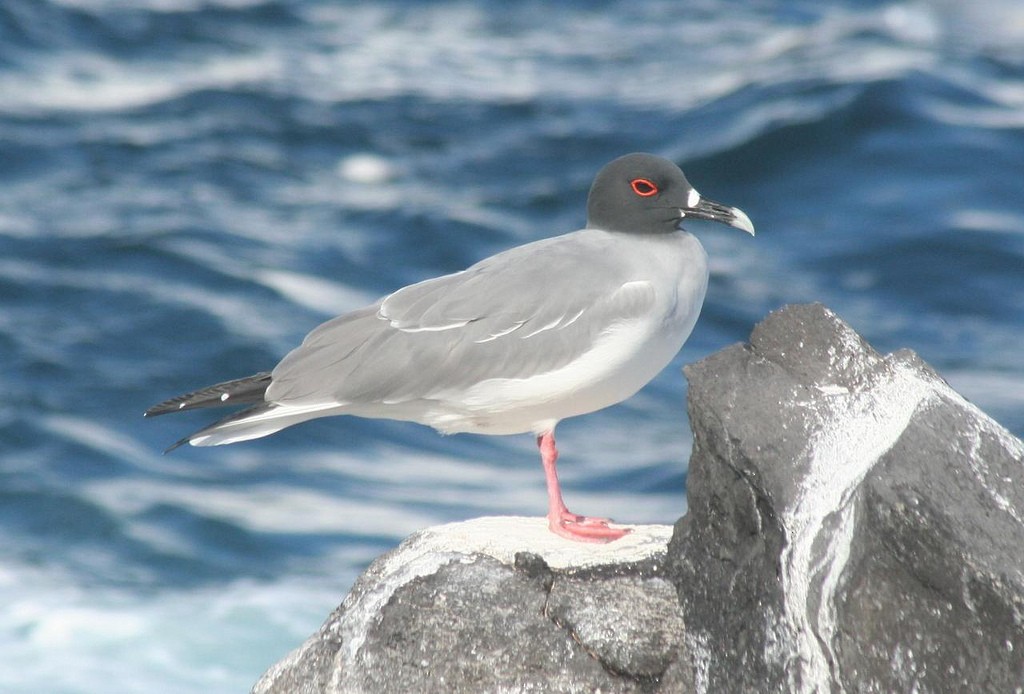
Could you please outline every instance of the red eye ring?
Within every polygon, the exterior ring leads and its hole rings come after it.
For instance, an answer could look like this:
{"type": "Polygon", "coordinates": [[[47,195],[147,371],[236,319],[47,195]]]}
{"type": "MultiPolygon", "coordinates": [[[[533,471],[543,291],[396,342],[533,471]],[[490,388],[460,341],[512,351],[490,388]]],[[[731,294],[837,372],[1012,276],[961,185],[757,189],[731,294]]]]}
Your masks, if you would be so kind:
{"type": "Polygon", "coordinates": [[[659,191],[658,186],[648,179],[642,178],[637,178],[629,182],[634,193],[642,197],[650,197],[656,195],[659,191]]]}

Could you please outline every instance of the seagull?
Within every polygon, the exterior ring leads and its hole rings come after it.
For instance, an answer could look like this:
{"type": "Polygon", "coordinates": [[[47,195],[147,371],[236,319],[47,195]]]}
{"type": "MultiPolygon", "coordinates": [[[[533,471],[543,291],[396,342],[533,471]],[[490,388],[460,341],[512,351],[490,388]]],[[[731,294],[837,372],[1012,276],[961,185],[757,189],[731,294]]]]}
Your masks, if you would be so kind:
{"type": "Polygon", "coordinates": [[[318,326],[272,370],[220,383],[158,403],[145,412],[146,417],[200,408],[245,404],[249,406],[177,441],[168,451],[183,445],[212,446],[256,439],[313,418],[341,415],[409,421],[427,425],[444,434],[465,432],[491,435],[534,434],[546,477],[549,529],[558,535],[575,541],[610,542],[630,532],[606,519],[573,514],[564,504],[556,469],[558,453],[553,432],[560,420],[600,410],[631,397],[668,365],[691,333],[704,300],[709,276],[707,255],[699,240],[680,226],[688,220],[711,220],[754,234],[753,223],[743,211],[702,197],[675,163],[652,154],[634,153],[610,161],[595,177],[588,196],[586,228],[515,247],[493,255],[464,270],[406,286],[364,308],[345,313],[318,326]]]}

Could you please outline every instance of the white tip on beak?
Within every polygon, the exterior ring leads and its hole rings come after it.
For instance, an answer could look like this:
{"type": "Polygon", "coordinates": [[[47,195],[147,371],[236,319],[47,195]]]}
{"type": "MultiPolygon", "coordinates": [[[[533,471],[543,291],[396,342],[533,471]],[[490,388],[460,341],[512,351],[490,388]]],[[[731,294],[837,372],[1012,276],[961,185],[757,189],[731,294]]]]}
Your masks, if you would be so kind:
{"type": "Polygon", "coordinates": [[[746,232],[753,236],[755,235],[755,230],[752,222],[748,215],[738,208],[732,208],[732,211],[734,219],[730,223],[731,226],[746,232]]]}
{"type": "Polygon", "coordinates": [[[755,232],[753,224],[748,215],[738,208],[728,206],[703,198],[692,189],[688,194],[687,207],[679,210],[680,219],[700,219],[723,223],[746,232],[753,236],[755,232]]]}

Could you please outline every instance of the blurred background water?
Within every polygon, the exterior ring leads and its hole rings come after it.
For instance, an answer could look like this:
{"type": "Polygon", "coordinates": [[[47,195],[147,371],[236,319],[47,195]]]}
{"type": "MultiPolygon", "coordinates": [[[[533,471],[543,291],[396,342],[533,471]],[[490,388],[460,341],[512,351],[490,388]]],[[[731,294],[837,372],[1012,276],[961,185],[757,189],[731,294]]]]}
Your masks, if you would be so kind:
{"type": "Polygon", "coordinates": [[[672,522],[684,512],[689,437],[681,366],[746,337],[755,321],[786,303],[822,301],[883,351],[912,347],[959,390],[1019,436],[1024,434],[1024,9],[1017,0],[891,2],[668,0],[550,3],[281,0],[4,0],[0,5],[0,582],[0,690],[7,692],[225,692],[246,690],[262,671],[315,630],[369,560],[423,526],[493,513],[542,515],[543,479],[531,437],[440,436],[418,425],[339,418],[309,423],[258,442],[160,455],[166,445],[210,420],[205,414],[143,421],[143,408],[178,392],[269,368],[320,321],[413,281],[456,270],[500,249],[582,226],[590,178],[610,158],[639,149],[671,157],[706,196],[744,208],[758,225],[755,239],[720,226],[697,229],[712,258],[712,279],[702,319],[673,366],[629,402],[560,426],[563,478],[570,507],[631,522],[672,522]]]}

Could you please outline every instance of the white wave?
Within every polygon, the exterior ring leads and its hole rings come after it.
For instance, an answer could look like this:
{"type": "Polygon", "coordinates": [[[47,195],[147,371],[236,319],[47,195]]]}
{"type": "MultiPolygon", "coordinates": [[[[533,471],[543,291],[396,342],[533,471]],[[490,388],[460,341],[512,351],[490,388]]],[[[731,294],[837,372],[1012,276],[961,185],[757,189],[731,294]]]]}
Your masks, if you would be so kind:
{"type": "Polygon", "coordinates": [[[343,158],[338,164],[338,172],[342,178],[354,183],[366,185],[376,185],[392,179],[395,174],[394,166],[385,158],[369,153],[360,153],[343,158]]]}
{"type": "Polygon", "coordinates": [[[174,467],[161,463],[161,455],[128,436],[112,429],[95,420],[84,417],[62,414],[48,414],[37,418],[40,425],[56,437],[64,439],[103,454],[111,460],[116,460],[130,464],[140,469],[163,474],[175,474],[174,467]]]}
{"type": "Polygon", "coordinates": [[[0,276],[35,286],[69,288],[93,291],[100,289],[154,298],[162,303],[185,305],[216,317],[233,333],[269,342],[288,334],[287,329],[277,317],[266,316],[266,312],[253,311],[252,297],[242,294],[207,291],[183,280],[176,282],[167,278],[155,283],[151,277],[129,272],[115,272],[96,270],[57,269],[51,266],[19,260],[0,261],[0,276]]]}
{"type": "Polygon", "coordinates": [[[966,99],[959,95],[932,95],[923,103],[927,113],[938,121],[949,125],[971,129],[987,128],[996,130],[1021,128],[1024,123],[1024,82],[1017,73],[1007,72],[992,74],[983,72],[962,63],[953,63],[944,70],[942,77],[960,90],[975,95],[976,99],[966,99]]]}
{"type": "Polygon", "coordinates": [[[281,68],[277,56],[265,52],[239,56],[211,56],[189,62],[163,63],[158,62],[137,64],[126,62],[96,52],[76,51],[50,54],[27,61],[20,72],[0,72],[0,92],[5,95],[0,105],[0,111],[18,114],[51,111],[113,111],[136,108],[172,99],[198,90],[235,88],[248,84],[263,82],[278,75],[281,68]]]}
{"type": "Polygon", "coordinates": [[[968,105],[946,102],[941,102],[933,99],[927,106],[928,113],[939,122],[954,126],[970,128],[1002,130],[1018,130],[1024,128],[1024,99],[1020,105],[998,106],[988,106],[968,105]]]}
{"type": "Polygon", "coordinates": [[[32,219],[30,215],[4,211],[6,212],[0,212],[0,235],[18,238],[29,238],[35,235],[37,230],[36,220],[32,219]]]}
{"type": "Polygon", "coordinates": [[[293,303],[326,314],[334,315],[353,310],[373,302],[375,297],[367,293],[357,291],[338,283],[305,274],[280,270],[260,269],[252,273],[255,280],[273,289],[293,303]]]}
{"type": "Polygon", "coordinates": [[[338,604],[355,575],[336,568],[334,575],[296,577],[268,583],[245,580],[188,590],[163,589],[139,595],[126,590],[82,584],[55,572],[8,561],[0,569],[0,590],[5,595],[0,605],[0,649],[7,662],[18,666],[0,668],[0,689],[7,694],[28,694],[42,691],[81,694],[101,691],[115,694],[154,691],[170,694],[233,692],[247,691],[263,671],[318,628],[325,615],[338,604]]]}
{"type": "Polygon", "coordinates": [[[950,222],[951,226],[970,231],[996,232],[1018,234],[1024,233],[1024,215],[1011,212],[968,208],[956,211],[952,213],[950,222]]]}
{"type": "MultiPolygon", "coordinates": [[[[360,498],[324,490],[303,489],[297,485],[251,483],[242,487],[228,483],[218,484],[211,481],[193,484],[123,478],[85,482],[79,491],[82,495],[119,516],[133,517],[131,532],[145,527],[148,522],[138,517],[154,507],[169,506],[183,509],[202,517],[219,519],[254,532],[267,533],[334,533],[340,536],[387,536],[401,538],[419,528],[428,526],[442,520],[437,515],[399,506],[391,499],[360,498]]],[[[161,528],[160,534],[138,539],[152,539],[167,531],[161,528]]]]}
{"type": "MultiPolygon", "coordinates": [[[[162,551],[186,552],[193,541],[146,515],[156,507],[176,507],[206,518],[215,518],[258,533],[335,534],[339,536],[384,536],[399,539],[423,527],[483,515],[545,515],[546,509],[544,477],[532,437],[503,437],[490,453],[467,459],[458,439],[450,439],[452,455],[432,454],[386,443],[355,453],[340,451],[303,453],[288,461],[293,483],[232,482],[256,467],[278,464],[266,453],[252,452],[218,455],[218,465],[175,466],[123,435],[81,418],[55,415],[43,418],[43,425],[55,433],[157,474],[80,481],[76,493],[126,521],[125,530],[134,538],[162,551]],[[339,479],[335,489],[323,480],[339,479]]],[[[674,522],[685,510],[685,495],[682,487],[655,494],[617,490],[588,491],[583,488],[587,478],[633,472],[644,474],[665,455],[677,461],[682,473],[689,444],[680,431],[661,431],[657,425],[644,427],[648,440],[635,442],[624,424],[619,428],[582,425],[560,438],[562,457],[561,475],[566,499],[592,515],[610,515],[626,522],[674,522]]],[[[666,425],[686,431],[681,418],[666,425]]]]}
{"type": "MultiPolygon", "coordinates": [[[[150,276],[127,271],[111,271],[107,269],[62,269],[26,260],[0,259],[0,277],[29,286],[51,287],[82,290],[103,290],[150,297],[162,303],[188,306],[212,315],[237,334],[267,340],[294,333],[282,326],[278,316],[268,316],[266,310],[252,310],[256,299],[251,293],[222,291],[210,292],[184,279],[177,281],[167,278],[155,283],[150,276]]],[[[173,238],[157,243],[172,253],[221,275],[247,282],[256,282],[276,291],[294,304],[333,314],[364,305],[372,301],[372,295],[349,288],[342,284],[299,273],[258,267],[253,259],[226,252],[221,246],[185,238],[173,238]]]]}
{"type": "MultiPolygon", "coordinates": [[[[375,295],[348,287],[343,284],[303,273],[258,266],[253,258],[245,258],[226,252],[224,247],[182,239],[172,239],[164,244],[168,250],[217,273],[245,282],[255,282],[271,289],[283,296],[289,303],[332,316],[367,305],[375,299],[375,295]]],[[[316,327],[309,322],[284,320],[287,316],[281,314],[287,307],[280,307],[272,313],[265,302],[260,310],[253,310],[259,300],[252,292],[230,293],[226,292],[210,293],[189,284],[163,280],[155,286],[145,288],[145,293],[165,303],[193,306],[216,317],[234,333],[259,338],[287,349],[294,346],[285,343],[295,335],[316,327]]]]}
{"type": "Polygon", "coordinates": [[[351,8],[314,4],[305,9],[310,23],[321,28],[322,41],[335,49],[306,63],[308,82],[317,84],[317,93],[308,97],[336,100],[385,97],[413,93],[443,99],[522,101],[544,97],[575,99],[607,99],[662,108],[688,108],[720,97],[748,85],[824,75],[839,81],[868,81],[900,74],[933,60],[919,46],[928,33],[913,28],[915,20],[883,11],[852,12],[830,9],[823,12],[820,20],[804,27],[772,25],[772,18],[754,9],[730,7],[727,21],[716,11],[690,12],[687,6],[651,2],[625,22],[620,14],[557,12],[519,32],[496,32],[492,19],[481,9],[459,3],[407,11],[399,16],[382,7],[351,8]],[[866,53],[862,44],[850,38],[871,27],[892,37],[866,53]],[[326,79],[341,74],[345,79],[326,79]]]}
{"type": "MultiPolygon", "coordinates": [[[[398,13],[385,6],[312,2],[295,8],[306,21],[302,42],[252,34],[242,38],[244,48],[211,48],[209,54],[184,58],[175,56],[130,64],[93,52],[56,53],[27,63],[23,71],[0,77],[0,90],[8,96],[0,107],[9,111],[60,109],[91,111],[143,106],[198,90],[251,84],[316,101],[347,101],[418,95],[432,99],[512,103],[540,99],[614,101],[659,109],[687,110],[750,86],[823,79],[839,83],[866,82],[895,76],[935,64],[940,44],[928,9],[913,5],[857,10],[822,8],[819,18],[804,25],[789,24],[754,6],[731,6],[723,12],[716,2],[696,12],[687,4],[651,1],[628,13],[554,9],[541,21],[520,21],[512,31],[485,9],[464,2],[411,6],[398,13]],[[881,35],[873,41],[860,37],[871,32],[881,35]]],[[[190,5],[190,0],[150,0],[151,9],[190,5]]],[[[114,0],[93,2],[105,10],[114,0]]],[[[564,126],[554,118],[552,134],[564,126]]]]}
{"type": "Polygon", "coordinates": [[[122,10],[147,10],[157,12],[177,13],[202,10],[210,8],[236,9],[242,9],[259,6],[265,4],[266,0],[49,0],[52,4],[79,10],[86,10],[96,12],[102,12],[122,10]]]}
{"type": "Polygon", "coordinates": [[[972,50],[990,52],[1016,60],[1021,59],[1024,43],[1024,6],[1017,0],[987,0],[983,2],[962,2],[958,0],[931,0],[928,4],[938,16],[942,29],[949,41],[972,50]]]}

